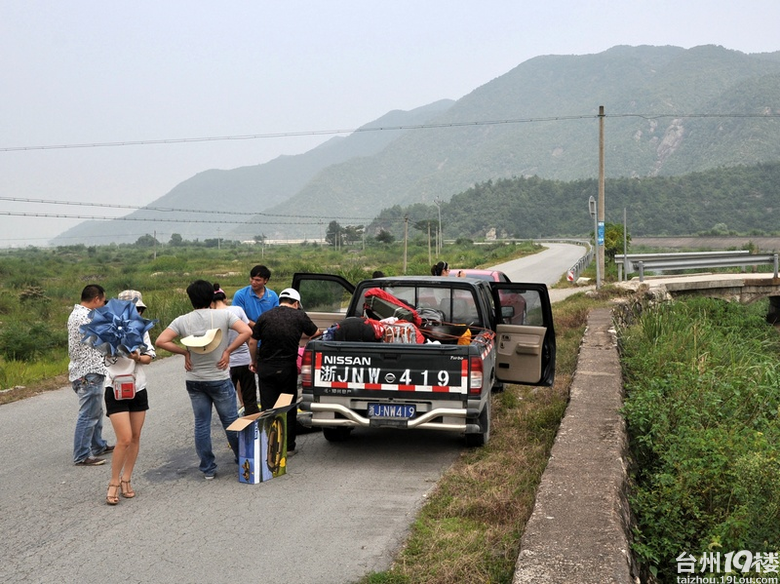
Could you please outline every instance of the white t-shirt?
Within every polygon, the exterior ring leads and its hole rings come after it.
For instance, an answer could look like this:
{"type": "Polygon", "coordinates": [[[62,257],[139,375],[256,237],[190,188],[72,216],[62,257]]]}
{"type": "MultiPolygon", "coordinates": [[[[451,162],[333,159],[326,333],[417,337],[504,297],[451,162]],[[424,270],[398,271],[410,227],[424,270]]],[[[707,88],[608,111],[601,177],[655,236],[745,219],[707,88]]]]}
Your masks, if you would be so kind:
{"type": "MultiPolygon", "coordinates": [[[[248,344],[244,343],[230,355],[230,367],[243,366],[247,366],[251,364],[251,359],[248,344]]],[[[229,305],[226,309],[234,314],[243,322],[248,325],[250,321],[242,307],[233,305],[229,305]]],[[[231,329],[229,333],[229,344],[233,342],[238,335],[238,333],[231,329]]]]}
{"type": "MultiPolygon", "coordinates": [[[[146,365],[135,362],[133,371],[136,381],[136,389],[139,391],[146,388],[147,384],[147,380],[145,371],[146,365]]],[[[148,330],[144,334],[144,341],[145,347],[139,348],[139,352],[143,355],[150,355],[153,360],[156,356],[156,352],[153,345],[148,330]]],[[[113,387],[113,381],[112,370],[110,366],[107,366],[107,372],[105,384],[106,387],[113,387]]]]}
{"type": "Polygon", "coordinates": [[[235,314],[225,309],[214,310],[206,307],[206,309],[198,309],[174,319],[168,327],[174,331],[179,338],[191,335],[203,335],[208,329],[217,328],[222,330],[222,337],[218,346],[211,352],[204,354],[193,351],[190,352],[192,365],[192,371],[185,371],[185,379],[195,381],[218,381],[231,378],[229,368],[223,370],[217,368],[216,364],[221,358],[224,351],[230,344],[229,335],[230,328],[239,320],[235,314]]]}

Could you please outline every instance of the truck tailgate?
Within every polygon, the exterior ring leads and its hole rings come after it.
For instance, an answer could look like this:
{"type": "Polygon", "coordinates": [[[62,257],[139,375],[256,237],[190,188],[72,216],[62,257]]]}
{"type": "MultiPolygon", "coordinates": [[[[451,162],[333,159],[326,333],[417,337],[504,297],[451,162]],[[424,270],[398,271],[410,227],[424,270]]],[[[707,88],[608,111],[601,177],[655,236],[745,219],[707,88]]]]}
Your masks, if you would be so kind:
{"type": "Polygon", "coordinates": [[[371,397],[372,392],[390,391],[418,396],[427,393],[439,393],[462,394],[465,399],[469,386],[469,362],[470,350],[469,346],[445,345],[393,345],[320,341],[315,343],[312,375],[315,395],[346,395],[371,397]]]}

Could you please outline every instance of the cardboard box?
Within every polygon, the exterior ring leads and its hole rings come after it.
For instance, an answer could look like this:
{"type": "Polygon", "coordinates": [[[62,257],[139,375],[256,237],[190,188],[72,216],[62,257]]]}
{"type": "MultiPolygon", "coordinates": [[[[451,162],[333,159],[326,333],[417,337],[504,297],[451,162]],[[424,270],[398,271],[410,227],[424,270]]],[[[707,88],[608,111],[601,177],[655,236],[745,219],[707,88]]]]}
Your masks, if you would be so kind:
{"type": "Polygon", "coordinates": [[[292,404],[292,394],[281,394],[273,408],[259,413],[238,418],[226,429],[238,432],[239,451],[238,460],[238,476],[239,482],[250,484],[258,484],[286,474],[287,450],[287,412],[298,404],[292,404]]]}

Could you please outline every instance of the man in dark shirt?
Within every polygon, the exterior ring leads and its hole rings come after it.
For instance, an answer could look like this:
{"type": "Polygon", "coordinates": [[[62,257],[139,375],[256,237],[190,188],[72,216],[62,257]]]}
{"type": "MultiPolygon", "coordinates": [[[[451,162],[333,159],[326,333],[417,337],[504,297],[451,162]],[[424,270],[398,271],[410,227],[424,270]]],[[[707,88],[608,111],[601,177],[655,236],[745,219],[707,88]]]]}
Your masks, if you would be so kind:
{"type": "MultiPolygon", "coordinates": [[[[251,369],[258,374],[261,410],[272,409],[281,393],[293,394],[293,402],[297,401],[297,384],[298,372],[297,367],[298,347],[302,336],[313,337],[320,334],[319,329],[301,308],[300,295],[294,288],[288,288],[279,293],[279,306],[261,314],[254,326],[252,336],[249,341],[249,348],[252,359],[251,369]]],[[[296,453],[296,434],[295,430],[297,406],[288,411],[287,422],[287,442],[288,456],[296,453]]]]}

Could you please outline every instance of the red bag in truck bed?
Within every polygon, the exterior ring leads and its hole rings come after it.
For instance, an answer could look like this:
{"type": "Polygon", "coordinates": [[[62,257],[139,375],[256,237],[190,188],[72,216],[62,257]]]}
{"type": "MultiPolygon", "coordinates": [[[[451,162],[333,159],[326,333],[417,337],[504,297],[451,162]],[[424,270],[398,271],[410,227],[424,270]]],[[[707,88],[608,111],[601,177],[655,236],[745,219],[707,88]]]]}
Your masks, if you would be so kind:
{"type": "Polygon", "coordinates": [[[422,322],[420,317],[416,310],[412,307],[390,294],[380,288],[369,288],[365,294],[365,298],[364,311],[368,311],[374,315],[378,320],[393,317],[413,323],[419,327],[422,322]]]}

